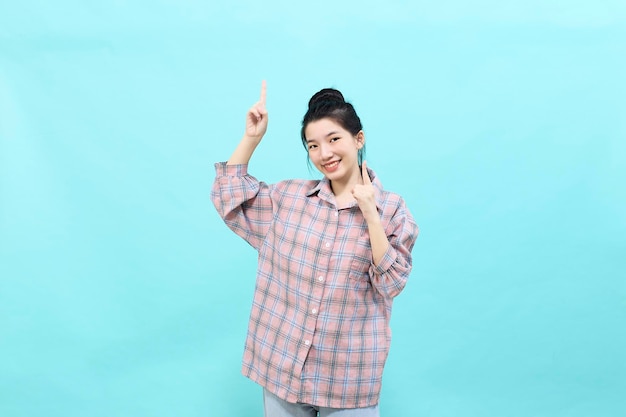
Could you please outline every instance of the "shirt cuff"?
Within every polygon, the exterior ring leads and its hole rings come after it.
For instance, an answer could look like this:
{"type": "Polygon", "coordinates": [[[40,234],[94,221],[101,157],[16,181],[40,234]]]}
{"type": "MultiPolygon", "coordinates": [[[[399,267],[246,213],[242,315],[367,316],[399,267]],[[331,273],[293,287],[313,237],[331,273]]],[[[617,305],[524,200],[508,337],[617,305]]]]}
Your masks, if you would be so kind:
{"type": "Polygon", "coordinates": [[[227,165],[227,162],[218,162],[214,164],[217,176],[223,176],[240,177],[244,176],[248,174],[248,164],[239,164],[227,165]]]}
{"type": "Polygon", "coordinates": [[[370,269],[370,274],[377,275],[382,275],[389,271],[395,262],[397,257],[397,253],[395,249],[390,244],[387,250],[378,265],[372,263],[370,269]]]}

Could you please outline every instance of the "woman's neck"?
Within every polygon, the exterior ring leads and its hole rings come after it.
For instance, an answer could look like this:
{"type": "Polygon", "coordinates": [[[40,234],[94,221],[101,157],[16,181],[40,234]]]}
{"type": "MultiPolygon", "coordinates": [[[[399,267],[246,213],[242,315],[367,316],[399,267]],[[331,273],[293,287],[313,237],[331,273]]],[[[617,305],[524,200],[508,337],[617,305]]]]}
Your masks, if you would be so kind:
{"type": "Polygon", "coordinates": [[[353,201],[352,191],[355,185],[363,183],[361,176],[358,170],[354,170],[350,176],[345,181],[337,180],[330,181],[330,185],[336,200],[339,205],[344,205],[353,201]]]}

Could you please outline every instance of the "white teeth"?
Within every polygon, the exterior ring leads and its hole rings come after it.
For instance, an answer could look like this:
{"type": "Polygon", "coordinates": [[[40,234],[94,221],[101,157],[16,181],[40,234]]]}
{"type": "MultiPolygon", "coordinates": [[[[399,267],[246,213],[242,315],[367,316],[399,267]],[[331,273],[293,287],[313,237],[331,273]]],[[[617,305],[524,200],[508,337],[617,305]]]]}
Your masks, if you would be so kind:
{"type": "Polygon", "coordinates": [[[328,168],[334,168],[338,163],[338,161],[336,161],[329,164],[326,164],[325,167],[328,168]]]}

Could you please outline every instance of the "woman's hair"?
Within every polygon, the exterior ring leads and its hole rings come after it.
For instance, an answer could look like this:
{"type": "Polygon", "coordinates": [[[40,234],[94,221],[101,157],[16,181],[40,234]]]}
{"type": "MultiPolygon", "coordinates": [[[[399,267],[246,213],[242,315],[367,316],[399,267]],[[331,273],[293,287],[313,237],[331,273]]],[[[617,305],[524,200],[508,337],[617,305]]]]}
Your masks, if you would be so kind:
{"type": "MultiPolygon", "coordinates": [[[[337,123],[354,136],[356,136],[362,129],[362,124],[352,104],[346,102],[341,92],[335,89],[329,88],[325,88],[313,95],[309,101],[308,105],[308,109],[302,121],[301,138],[305,149],[308,149],[305,131],[309,123],[326,118],[330,119],[337,123]]],[[[361,166],[364,157],[365,149],[364,145],[358,152],[358,162],[361,166]]]]}

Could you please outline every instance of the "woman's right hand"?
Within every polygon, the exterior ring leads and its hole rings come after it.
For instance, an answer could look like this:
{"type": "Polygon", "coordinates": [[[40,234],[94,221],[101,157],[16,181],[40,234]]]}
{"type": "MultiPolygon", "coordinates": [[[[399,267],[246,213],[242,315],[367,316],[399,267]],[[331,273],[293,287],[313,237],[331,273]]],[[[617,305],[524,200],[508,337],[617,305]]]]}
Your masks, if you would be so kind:
{"type": "Polygon", "coordinates": [[[268,113],[266,107],[266,81],[262,81],[260,100],[256,103],[248,110],[246,118],[246,125],[245,136],[254,141],[260,142],[266,132],[268,123],[268,113]]]}

